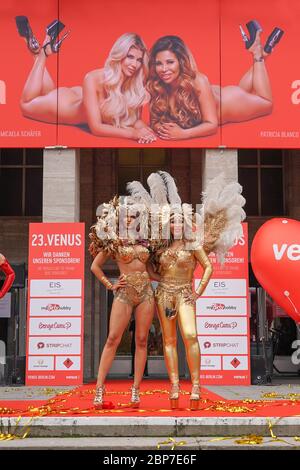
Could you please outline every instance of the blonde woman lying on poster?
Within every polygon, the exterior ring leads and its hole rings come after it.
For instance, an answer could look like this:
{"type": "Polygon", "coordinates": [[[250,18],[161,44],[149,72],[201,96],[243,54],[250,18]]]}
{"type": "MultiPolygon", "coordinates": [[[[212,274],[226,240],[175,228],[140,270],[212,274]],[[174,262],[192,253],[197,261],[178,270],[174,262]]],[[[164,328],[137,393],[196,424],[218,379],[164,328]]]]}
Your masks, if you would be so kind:
{"type": "Polygon", "coordinates": [[[267,115],[272,112],[273,103],[271,87],[265,61],[281,38],[283,31],[279,28],[275,28],[269,37],[264,47],[261,43],[260,34],[262,30],[257,21],[251,21],[246,25],[250,34],[249,38],[241,28],[242,36],[248,51],[252,54],[253,64],[240,81],[238,85],[221,87],[216,85],[211,85],[207,77],[198,71],[196,63],[190,51],[182,39],[176,36],[166,36],[157,40],[150,52],[148,89],[151,95],[150,108],[150,117],[151,127],[161,139],[170,140],[176,140],[203,137],[215,134],[220,124],[243,122],[267,115]]]}
{"type": "Polygon", "coordinates": [[[19,16],[16,20],[19,34],[26,39],[27,45],[33,55],[34,63],[26,82],[21,96],[20,105],[23,115],[29,118],[49,123],[56,123],[70,125],[88,125],[92,134],[102,137],[123,138],[132,139],[145,144],[156,140],[155,133],[141,119],[142,106],[147,100],[147,93],[144,86],[148,71],[148,56],[146,48],[142,40],[138,35],[131,33],[126,33],[119,37],[113,46],[105,63],[104,68],[91,71],[85,76],[82,86],[66,87],[57,88],[47,69],[47,59],[54,53],[58,53],[63,40],[67,37],[68,33],[58,40],[59,33],[65,26],[56,20],[47,27],[47,35],[41,48],[32,32],[27,17],[19,16]]]}

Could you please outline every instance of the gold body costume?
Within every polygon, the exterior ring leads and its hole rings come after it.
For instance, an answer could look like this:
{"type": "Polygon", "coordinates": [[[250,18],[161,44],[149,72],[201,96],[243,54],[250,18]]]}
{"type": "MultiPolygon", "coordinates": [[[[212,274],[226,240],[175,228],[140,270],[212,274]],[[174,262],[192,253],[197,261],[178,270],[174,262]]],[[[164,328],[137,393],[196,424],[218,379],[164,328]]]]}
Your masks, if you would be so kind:
{"type": "MultiPolygon", "coordinates": [[[[123,274],[127,284],[126,287],[120,288],[117,291],[114,298],[133,307],[135,307],[145,301],[153,299],[153,291],[149,275],[146,271],[142,272],[136,272],[130,273],[128,274],[123,274]]],[[[131,263],[135,259],[137,259],[146,265],[150,255],[148,249],[141,245],[137,245],[133,246],[120,246],[115,257],[116,261],[127,264],[131,263]]]]}
{"type": "Polygon", "coordinates": [[[187,360],[193,385],[199,385],[200,369],[200,350],[197,337],[195,303],[196,296],[200,296],[207,285],[212,273],[212,269],[211,264],[203,248],[191,251],[182,247],[177,249],[167,248],[159,257],[159,271],[161,276],[161,280],[156,290],[155,294],[162,331],[164,346],[164,354],[169,377],[172,384],[177,384],[179,380],[177,346],[176,318],[178,318],[178,322],[185,347],[187,360]],[[203,276],[195,295],[193,292],[193,275],[198,262],[203,268],[203,276]]]}

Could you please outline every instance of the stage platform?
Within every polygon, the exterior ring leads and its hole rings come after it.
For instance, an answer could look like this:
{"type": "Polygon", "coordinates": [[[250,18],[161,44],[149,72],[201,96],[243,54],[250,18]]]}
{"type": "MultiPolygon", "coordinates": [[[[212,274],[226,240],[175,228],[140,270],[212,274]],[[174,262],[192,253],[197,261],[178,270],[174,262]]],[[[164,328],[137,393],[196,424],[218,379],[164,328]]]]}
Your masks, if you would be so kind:
{"type": "Polygon", "coordinates": [[[238,387],[203,387],[199,410],[193,412],[189,408],[190,383],[182,380],[182,391],[179,410],[170,410],[168,396],[168,381],[152,380],[143,380],[141,387],[141,404],[139,409],[130,408],[130,387],[132,382],[128,380],[113,380],[107,382],[106,408],[102,410],[94,410],[93,403],[95,384],[88,384],[72,389],[65,387],[30,387],[0,388],[0,411],[2,431],[9,428],[11,433],[21,437],[26,433],[32,437],[62,437],[66,438],[75,437],[152,437],[222,437],[252,435],[269,437],[273,435],[277,437],[281,436],[294,438],[300,435],[300,385],[287,383],[268,387],[264,386],[238,387]]]}

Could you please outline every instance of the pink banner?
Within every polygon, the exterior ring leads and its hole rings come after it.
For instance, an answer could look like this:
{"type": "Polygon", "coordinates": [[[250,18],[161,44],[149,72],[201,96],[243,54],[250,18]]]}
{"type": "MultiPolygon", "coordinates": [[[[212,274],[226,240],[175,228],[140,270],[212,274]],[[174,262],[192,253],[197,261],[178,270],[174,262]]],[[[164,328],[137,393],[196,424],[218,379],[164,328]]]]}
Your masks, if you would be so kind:
{"type": "Polygon", "coordinates": [[[83,329],[84,307],[84,223],[34,223],[30,224],[29,249],[27,341],[26,385],[75,385],[82,384],[83,376],[83,329]]]}

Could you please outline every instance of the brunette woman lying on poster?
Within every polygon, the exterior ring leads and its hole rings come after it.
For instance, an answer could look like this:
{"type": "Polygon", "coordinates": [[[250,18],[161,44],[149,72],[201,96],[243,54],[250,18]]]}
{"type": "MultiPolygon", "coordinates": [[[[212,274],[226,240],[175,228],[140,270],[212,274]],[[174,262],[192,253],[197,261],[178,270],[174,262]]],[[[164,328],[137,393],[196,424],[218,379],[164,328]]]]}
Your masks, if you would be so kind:
{"type": "Polygon", "coordinates": [[[13,283],[15,278],[15,274],[12,268],[4,256],[0,253],[0,271],[4,272],[6,276],[4,283],[1,289],[0,290],[0,299],[2,299],[10,289],[13,283]]]}
{"type": "Polygon", "coordinates": [[[255,20],[246,24],[250,34],[250,38],[241,30],[247,48],[253,57],[253,65],[242,78],[238,86],[228,86],[222,87],[210,84],[208,78],[198,71],[194,58],[185,43],[178,36],[166,36],[158,39],[150,52],[148,89],[151,95],[150,108],[150,116],[151,126],[161,139],[170,140],[187,139],[215,134],[219,124],[243,122],[270,114],[273,106],[270,82],[265,64],[265,60],[279,41],[283,33],[279,28],[275,28],[263,48],[260,37],[261,27],[255,20]]]}
{"type": "Polygon", "coordinates": [[[91,71],[85,77],[81,86],[67,87],[56,87],[47,69],[46,62],[51,54],[58,53],[63,40],[67,37],[68,33],[58,40],[58,28],[47,28],[48,33],[41,47],[33,34],[28,21],[27,17],[16,17],[19,34],[26,39],[27,45],[33,55],[34,63],[26,82],[21,96],[20,105],[23,115],[29,118],[45,122],[72,125],[82,125],[87,124],[92,134],[103,137],[127,138],[146,144],[157,140],[154,132],[141,119],[142,106],[146,101],[147,93],[144,86],[148,70],[148,53],[142,40],[138,35],[131,33],[126,33],[119,37],[113,46],[105,63],[104,68],[91,71]]]}

